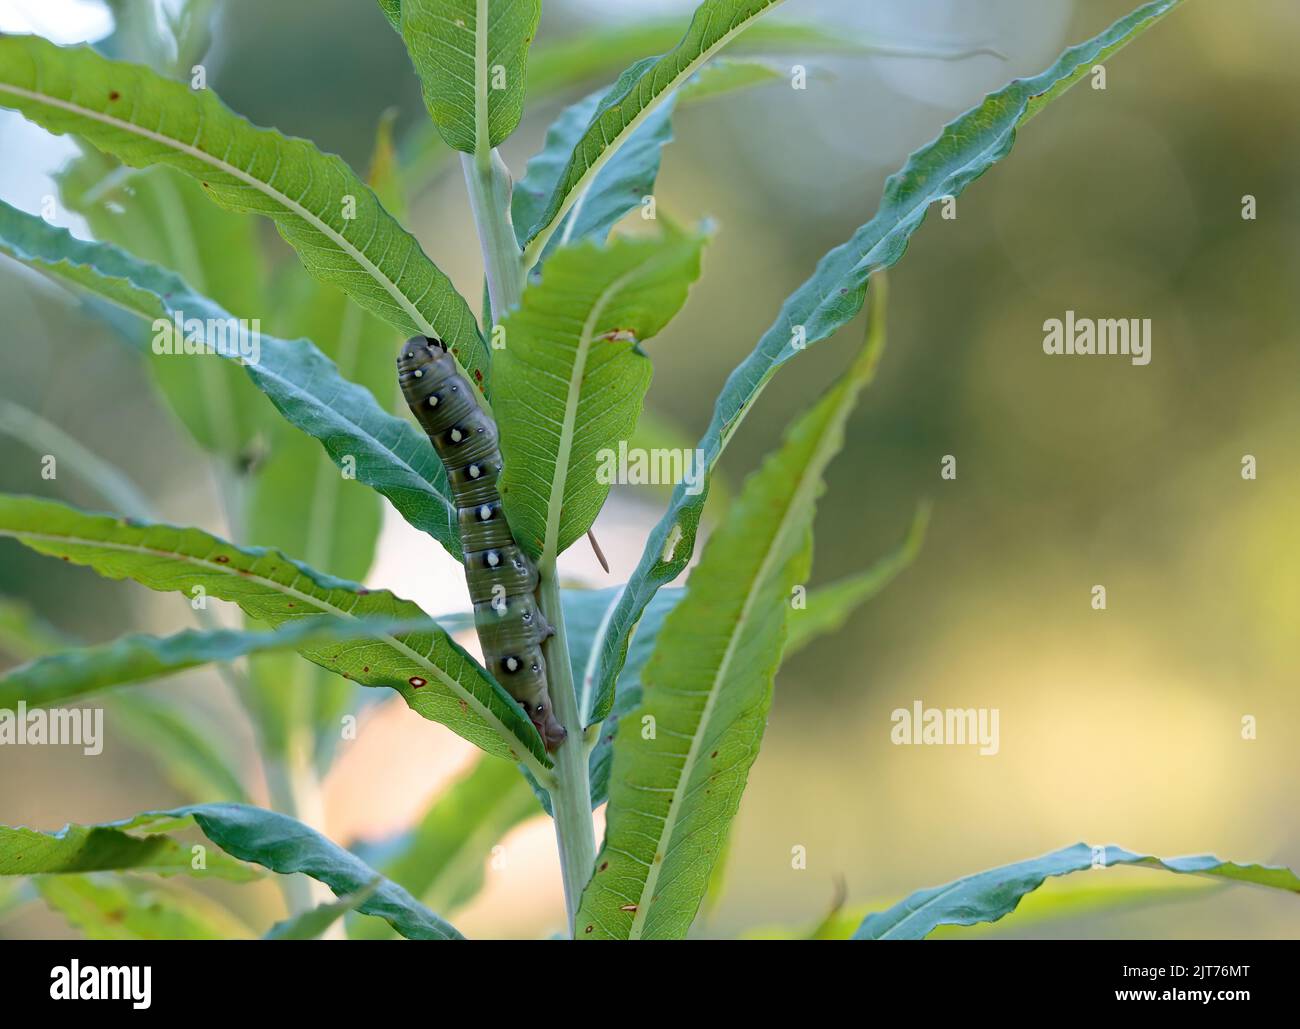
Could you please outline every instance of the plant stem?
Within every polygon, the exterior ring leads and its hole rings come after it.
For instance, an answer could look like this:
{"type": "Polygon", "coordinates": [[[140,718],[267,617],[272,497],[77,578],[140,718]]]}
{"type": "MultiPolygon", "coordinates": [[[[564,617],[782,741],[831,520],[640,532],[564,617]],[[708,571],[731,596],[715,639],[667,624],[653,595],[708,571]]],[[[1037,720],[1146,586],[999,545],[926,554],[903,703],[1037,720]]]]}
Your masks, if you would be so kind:
{"type": "MultiPolygon", "coordinates": [[[[582,893],[595,867],[595,844],[587,753],[565,628],[555,559],[553,554],[539,568],[538,600],[543,616],[556,632],[545,645],[548,684],[553,712],[569,735],[556,751],[553,780],[544,783],[550,794],[562,872],[568,926],[571,933],[582,893]]],[[[462,154],[462,165],[482,249],[492,316],[497,324],[521,301],[525,280],[522,255],[510,217],[511,177],[496,150],[475,155],[462,154]]]]}
{"type": "Polygon", "coordinates": [[[587,754],[573,677],[554,558],[550,558],[540,570],[539,602],[543,615],[556,632],[547,645],[547,677],[553,711],[568,735],[555,752],[555,783],[550,792],[563,878],[567,918],[570,931],[576,931],[575,920],[581,896],[594,869],[596,855],[587,754]]]}
{"type": "Polygon", "coordinates": [[[493,318],[498,324],[508,311],[520,303],[524,281],[522,255],[511,220],[510,207],[512,184],[509,172],[496,149],[487,154],[475,155],[462,153],[461,158],[473,215],[480,239],[493,318]]]}

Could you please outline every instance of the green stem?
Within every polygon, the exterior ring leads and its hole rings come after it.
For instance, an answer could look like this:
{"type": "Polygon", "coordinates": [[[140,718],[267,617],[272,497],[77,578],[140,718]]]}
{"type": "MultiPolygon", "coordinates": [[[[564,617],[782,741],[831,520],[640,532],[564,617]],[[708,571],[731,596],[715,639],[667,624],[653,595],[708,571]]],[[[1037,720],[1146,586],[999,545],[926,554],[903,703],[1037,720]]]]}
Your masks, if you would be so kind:
{"type": "Polygon", "coordinates": [[[510,207],[512,184],[509,172],[496,150],[484,155],[461,154],[473,217],[479,234],[494,321],[499,323],[507,312],[520,304],[524,281],[522,255],[511,220],[510,207]]]}
{"type": "Polygon", "coordinates": [[[555,752],[555,781],[550,793],[563,879],[569,929],[576,931],[575,919],[582,894],[594,870],[596,856],[588,761],[568,646],[555,561],[551,557],[540,570],[539,602],[543,615],[556,632],[546,646],[547,677],[553,711],[568,735],[555,752]]]}
{"type": "MultiPolygon", "coordinates": [[[[555,561],[553,555],[539,567],[538,601],[543,615],[556,633],[544,644],[549,692],[554,713],[569,735],[556,751],[554,774],[542,782],[550,793],[561,865],[568,924],[572,932],[581,895],[593,871],[596,857],[587,753],[568,646],[555,561]]],[[[511,177],[497,151],[475,155],[462,154],[462,164],[483,254],[492,318],[498,325],[507,313],[520,303],[525,281],[522,254],[510,218],[511,177]]]]}

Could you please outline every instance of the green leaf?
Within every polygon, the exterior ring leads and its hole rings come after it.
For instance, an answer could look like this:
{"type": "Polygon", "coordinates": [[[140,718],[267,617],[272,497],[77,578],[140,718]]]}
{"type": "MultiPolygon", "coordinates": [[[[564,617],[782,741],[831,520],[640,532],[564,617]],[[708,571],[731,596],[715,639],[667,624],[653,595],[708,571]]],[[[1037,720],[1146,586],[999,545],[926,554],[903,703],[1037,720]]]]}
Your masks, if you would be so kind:
{"type": "Polygon", "coordinates": [[[235,770],[235,761],[227,751],[227,734],[213,732],[211,712],[191,713],[179,705],[137,692],[114,695],[110,703],[110,718],[116,732],[124,735],[159,768],[164,779],[189,799],[199,802],[231,801],[242,802],[248,799],[244,786],[235,770]]]}
{"type": "Polygon", "coordinates": [[[600,103],[589,126],[574,147],[569,160],[530,237],[525,254],[525,268],[535,265],[546,250],[549,239],[601,170],[653,111],[718,51],[762,15],[780,4],[783,0],[705,0],[696,11],[685,34],[675,47],[659,57],[640,60],[624,71],[600,103]]]}
{"type": "Polygon", "coordinates": [[[143,813],[131,819],[94,826],[69,825],[55,834],[0,826],[0,875],[117,870],[139,870],[166,873],[179,872],[247,880],[257,874],[243,862],[260,865],[282,875],[303,873],[329,886],[340,897],[358,892],[380,878],[375,893],[356,907],[360,912],[382,918],[408,939],[459,939],[461,934],[394,883],[383,879],[356,856],[291,817],[242,804],[206,804],[143,813]],[[220,851],[206,854],[206,870],[191,868],[190,850],[164,834],[179,831],[195,824],[220,851]]]}
{"type": "Polygon", "coordinates": [[[791,427],[781,448],[751,477],[723,523],[713,533],[679,603],[665,619],[653,653],[642,674],[645,684],[641,707],[620,724],[615,739],[605,841],[576,919],[576,938],[681,938],[686,934],[700,906],[760,745],[783,647],[792,587],[806,576],[811,560],[812,523],[825,469],[843,444],[845,425],[861,390],[872,377],[883,342],[883,306],[876,304],[863,353],[830,392],[791,427]],[[652,719],[654,732],[646,739],[646,719],[652,719]]]}
{"type": "Polygon", "coordinates": [[[241,882],[257,878],[259,873],[239,860],[220,852],[206,854],[201,867],[195,867],[196,861],[190,847],[166,835],[186,828],[189,822],[182,812],[148,812],[129,820],[90,826],[69,824],[55,833],[44,833],[23,827],[0,826],[0,876],[132,870],[169,875],[181,873],[202,877],[214,877],[241,882]]]}
{"type": "Polygon", "coordinates": [[[854,939],[922,939],[940,925],[967,925],[998,920],[1014,910],[1022,897],[1041,886],[1047,878],[1090,869],[1098,866],[1133,865],[1177,873],[1214,877],[1300,893],[1300,879],[1288,868],[1276,866],[1240,865],[1207,855],[1163,859],[1134,853],[1115,846],[1093,848],[1083,842],[1033,859],[985,871],[939,887],[920,890],[888,910],[867,917],[854,935],[854,939]]]}
{"type": "MultiPolygon", "coordinates": [[[[413,525],[434,537],[459,559],[460,551],[456,515],[443,466],[424,435],[409,419],[395,417],[384,410],[366,388],[342,379],[334,365],[307,340],[285,341],[263,333],[257,362],[243,364],[248,375],[293,425],[319,440],[336,465],[354,467],[357,479],[386,496],[413,525]]],[[[0,202],[0,251],[52,276],[77,284],[144,318],[169,320],[179,313],[202,320],[228,321],[230,315],[168,271],[139,260],[111,245],[79,241],[65,231],[0,202]]],[[[180,362],[211,359],[210,355],[168,354],[164,359],[180,362]]],[[[224,359],[238,357],[232,352],[218,351],[224,359]]]]}
{"type": "Polygon", "coordinates": [[[401,32],[401,0],[377,0],[382,11],[391,24],[397,31],[401,32]]]}
{"type": "MultiPolygon", "coordinates": [[[[553,235],[542,256],[548,258],[557,245],[589,239],[603,242],[616,222],[652,194],[661,163],[661,149],[672,140],[672,120],[675,98],[670,95],[637,128],[618,151],[591,180],[584,193],[564,218],[562,229],[553,235]]],[[[542,151],[528,162],[524,178],[516,184],[512,196],[512,217],[521,245],[537,233],[546,214],[546,206],[564,173],[569,158],[601,104],[603,93],[595,93],[564,110],[549,128],[542,151]]]]}
{"type": "Polygon", "coordinates": [[[108,688],[147,681],[215,662],[230,662],[245,656],[266,651],[320,649],[331,643],[366,649],[379,639],[399,633],[437,629],[431,620],[415,625],[413,618],[386,622],[326,617],[299,619],[274,632],[252,632],[227,629],[188,630],[166,637],[138,634],[128,635],[111,643],[71,649],[37,659],[0,677],[0,708],[13,708],[22,701],[30,708],[50,706],[108,688]]]}
{"type": "Polygon", "coordinates": [[[444,140],[456,150],[483,156],[510,136],[519,123],[523,108],[528,47],[535,33],[541,10],[540,0],[404,0],[400,4],[400,30],[420,80],[427,109],[444,140]]]}
{"type": "Polygon", "coordinates": [[[897,548],[864,571],[809,591],[804,608],[794,608],[791,613],[784,656],[789,657],[823,636],[838,632],[857,608],[873,598],[914,560],[922,545],[929,519],[929,505],[923,505],[918,508],[906,538],[897,548]]]}
{"type": "MultiPolygon", "coordinates": [[[[704,451],[706,469],[712,470],[733,434],[776,371],[807,347],[829,337],[861,311],[872,271],[891,266],[899,260],[931,204],[957,194],[1012,150],[1018,127],[1040,109],[1043,97],[1054,97],[1176,7],[1182,0],[1159,0],[1138,9],[1091,40],[1064,52],[1049,69],[1031,78],[1015,80],[949,124],[935,140],[911,155],[901,170],[888,179],[878,213],[849,240],[824,256],[813,275],[785,301],[777,318],[747,358],[731,373],[716,403],[712,420],[698,447],[704,451]]],[[[679,485],[665,514],[655,528],[602,639],[596,715],[601,718],[612,703],[613,685],[626,653],[628,636],[656,591],[679,575],[689,563],[708,489],[693,497],[679,485]]]]}
{"type": "MultiPolygon", "coordinates": [[[[370,591],[311,569],[268,549],[237,547],[197,529],[127,522],[110,516],[87,514],[51,501],[0,494],[0,536],[11,536],[38,552],[86,565],[108,578],[130,578],[154,590],[180,592],[190,597],[199,586],[211,597],[235,602],[246,614],[274,626],[321,614],[344,618],[417,621],[426,617],[417,606],[386,591],[370,591]]],[[[488,752],[515,761],[547,764],[541,739],[519,705],[440,628],[384,636],[374,642],[352,648],[337,643],[303,644],[298,651],[310,660],[367,686],[386,686],[397,690],[417,713],[445,725],[488,752]]]]}
{"type": "MultiPolygon", "coordinates": [[[[494,846],[515,826],[539,812],[538,802],[517,770],[504,762],[478,759],[469,771],[433,800],[421,820],[384,860],[375,862],[382,872],[431,907],[451,914],[480,891],[484,880],[484,867],[494,846]]],[[[374,931],[374,923],[360,923],[351,934],[356,937],[375,938],[384,934],[374,931]]]]}
{"type": "Polygon", "coordinates": [[[408,334],[435,335],[447,342],[466,369],[488,375],[488,354],[469,307],[411,236],[385,211],[369,188],[338,157],[321,153],[310,142],[255,127],[225,107],[211,92],[161,78],[147,68],[108,60],[88,48],[60,48],[36,36],[0,37],[0,101],[54,133],[72,132],[131,166],[169,165],[200,181],[205,193],[224,208],[269,216],[312,274],[343,289],[357,302],[408,334]]]}
{"type": "Polygon", "coordinates": [[[377,875],[369,884],[332,902],[328,902],[275,924],[264,938],[271,940],[304,940],[318,938],[347,913],[355,909],[372,897],[384,880],[377,875]]]}
{"type": "Polygon", "coordinates": [[[197,894],[162,888],[160,884],[137,882],[123,876],[81,875],[64,874],[37,877],[32,880],[41,898],[89,939],[120,940],[147,940],[238,939],[251,937],[249,929],[218,905],[197,894]]]}
{"type": "Polygon", "coordinates": [[[598,481],[599,451],[613,450],[632,433],[653,369],[639,345],[657,333],[684,304],[689,286],[698,276],[703,237],[671,231],[657,238],[620,239],[603,248],[589,243],[558,251],[548,264],[541,281],[525,288],[521,305],[504,319],[506,347],[497,354],[497,409],[504,465],[500,488],[515,536],[530,554],[553,558],[588,531],[608,496],[609,484],[598,481]]]}
{"type": "Polygon", "coordinates": [[[171,814],[192,816],[204,834],[226,852],[241,859],[263,865],[280,874],[303,873],[329,886],[339,898],[357,893],[379,878],[380,882],[373,895],[357,905],[356,911],[382,918],[407,939],[460,939],[460,934],[453,927],[415,900],[404,888],[380,876],[356,856],[296,820],[277,813],[243,805],[219,804],[184,807],[171,814]]]}

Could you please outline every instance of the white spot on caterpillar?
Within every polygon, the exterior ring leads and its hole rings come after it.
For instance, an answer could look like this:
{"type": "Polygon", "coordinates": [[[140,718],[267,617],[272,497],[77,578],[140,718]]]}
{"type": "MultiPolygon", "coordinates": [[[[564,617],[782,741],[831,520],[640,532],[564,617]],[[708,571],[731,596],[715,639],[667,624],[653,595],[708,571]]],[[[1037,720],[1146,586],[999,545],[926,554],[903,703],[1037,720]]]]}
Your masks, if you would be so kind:
{"type": "Polygon", "coordinates": [[[421,378],[423,375],[423,369],[415,369],[412,375],[416,378],[421,378]]]}
{"type": "Polygon", "coordinates": [[[506,670],[510,672],[516,672],[520,666],[520,663],[517,658],[512,656],[506,658],[505,663],[506,670]]]}
{"type": "Polygon", "coordinates": [[[449,437],[453,443],[459,443],[463,438],[463,433],[457,428],[452,428],[449,433],[449,437]]]}
{"type": "Polygon", "coordinates": [[[500,564],[500,554],[496,551],[489,551],[486,555],[486,562],[489,567],[494,568],[500,564]]]}
{"type": "Polygon", "coordinates": [[[504,586],[498,583],[493,585],[493,598],[491,605],[499,616],[505,616],[508,611],[508,602],[506,598],[506,591],[504,586]]]}
{"type": "Polygon", "coordinates": [[[466,471],[471,478],[478,478],[482,473],[480,466],[476,464],[471,464],[466,471]]]}
{"type": "Polygon", "coordinates": [[[492,510],[490,505],[483,505],[478,509],[478,514],[481,521],[486,521],[491,519],[492,515],[492,510]]]}
{"type": "Polygon", "coordinates": [[[439,402],[439,397],[435,394],[431,394],[428,399],[428,406],[432,407],[436,407],[439,402]]]}
{"type": "Polygon", "coordinates": [[[683,536],[683,531],[680,525],[675,524],[670,531],[664,545],[662,553],[662,562],[670,562],[674,559],[675,551],[683,536]]]}

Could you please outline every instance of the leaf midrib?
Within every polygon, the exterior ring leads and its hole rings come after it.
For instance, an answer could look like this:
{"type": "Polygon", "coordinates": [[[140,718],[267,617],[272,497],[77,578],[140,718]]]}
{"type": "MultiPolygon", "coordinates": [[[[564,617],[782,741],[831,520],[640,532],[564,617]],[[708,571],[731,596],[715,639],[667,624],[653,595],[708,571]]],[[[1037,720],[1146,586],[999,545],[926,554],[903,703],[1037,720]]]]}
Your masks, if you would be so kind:
{"type": "MultiPolygon", "coordinates": [[[[149,547],[63,535],[58,535],[6,529],[0,529],[0,536],[10,536],[72,546],[82,546],[163,558],[199,567],[210,573],[238,576],[241,581],[258,583],[273,592],[297,598],[324,611],[357,620],[358,616],[331,603],[245,569],[242,574],[235,568],[215,564],[191,555],[149,547]]],[[[546,772],[540,770],[540,763],[523,742],[487,707],[426,655],[421,654],[396,637],[385,633],[378,633],[375,637],[428,671],[476,711],[482,720],[501,735],[503,740],[518,743],[523,754],[515,756],[545,777],[546,772]]],[[[355,599],[360,600],[358,595],[350,594],[355,599]]]]}
{"type": "Polygon", "coordinates": [[[652,260],[637,265],[612,282],[599,293],[586,318],[576,344],[573,364],[570,373],[565,409],[556,456],[555,471],[549,494],[542,560],[554,561],[557,556],[560,523],[578,412],[587,360],[599,320],[618,293],[653,264],[652,260]]]}
{"type": "Polygon", "coordinates": [[[212,167],[231,175],[275,201],[331,240],[363,269],[371,279],[380,284],[426,336],[438,336],[432,325],[393,281],[387,276],[360,250],[320,218],[297,202],[243,170],[198,148],[128,121],[41,93],[0,82],[0,91],[58,108],[157,143],[190,156],[212,167]]]}
{"type": "MultiPolygon", "coordinates": [[[[543,226],[525,248],[524,265],[526,273],[537,264],[552,236],[579,197],[584,193],[596,176],[617,153],[630,136],[664,101],[679,86],[713,56],[756,20],[782,4],[785,0],[774,0],[765,7],[739,23],[726,33],[712,46],[703,51],[691,61],[643,108],[625,126],[586,169],[572,188],[567,193],[555,215],[543,226]]],[[[579,141],[579,146],[586,137],[585,131],[579,141]]]]}
{"type": "MultiPolygon", "coordinates": [[[[668,863],[668,852],[678,813],[704,740],[720,689],[762,587],[772,572],[780,546],[790,529],[791,516],[808,492],[815,492],[825,464],[818,457],[825,444],[820,440],[814,451],[814,459],[806,463],[781,517],[780,522],[756,574],[750,581],[747,596],[709,690],[709,695],[680,772],[654,855],[664,855],[658,863],[652,859],[629,933],[629,939],[639,939],[651,906],[645,899],[653,896],[660,870],[668,863]]],[[[832,433],[846,413],[842,407],[825,431],[832,433]]]]}

